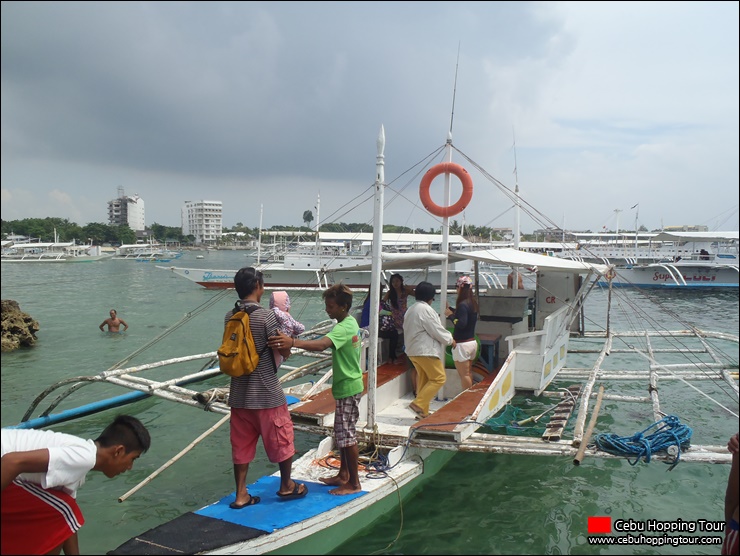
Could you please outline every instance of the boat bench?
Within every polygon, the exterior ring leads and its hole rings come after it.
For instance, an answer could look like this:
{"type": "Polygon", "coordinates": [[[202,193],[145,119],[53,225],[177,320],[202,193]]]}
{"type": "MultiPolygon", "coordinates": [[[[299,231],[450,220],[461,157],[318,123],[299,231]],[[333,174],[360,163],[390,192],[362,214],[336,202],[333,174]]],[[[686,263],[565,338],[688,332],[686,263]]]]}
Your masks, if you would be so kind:
{"type": "MultiPolygon", "coordinates": [[[[327,427],[332,425],[335,411],[336,403],[330,387],[312,396],[308,401],[290,406],[290,411],[293,422],[297,425],[323,426],[327,427]]],[[[407,369],[407,361],[405,357],[400,357],[395,364],[386,363],[377,367],[377,385],[376,398],[377,412],[382,411],[382,401],[386,397],[382,395],[384,389],[397,387],[392,384],[394,379],[406,373],[407,369]]],[[[360,414],[366,413],[367,393],[367,373],[363,373],[364,388],[360,405],[360,414]]],[[[393,396],[387,396],[391,399],[397,399],[401,392],[395,392],[393,396]]]]}

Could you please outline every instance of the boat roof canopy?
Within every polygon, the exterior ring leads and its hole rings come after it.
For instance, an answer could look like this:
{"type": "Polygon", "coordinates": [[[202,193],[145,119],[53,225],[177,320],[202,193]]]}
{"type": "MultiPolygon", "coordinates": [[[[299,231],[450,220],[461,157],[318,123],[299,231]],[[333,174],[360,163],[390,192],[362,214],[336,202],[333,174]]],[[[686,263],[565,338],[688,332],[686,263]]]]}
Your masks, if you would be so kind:
{"type": "Polygon", "coordinates": [[[733,240],[737,241],[739,237],[738,231],[730,231],[728,232],[718,231],[712,232],[661,232],[652,238],[653,241],[686,241],[703,242],[726,241],[733,240]]]}
{"type": "Polygon", "coordinates": [[[506,265],[512,267],[524,267],[529,268],[536,267],[540,270],[575,273],[585,273],[594,271],[600,274],[605,274],[609,267],[605,265],[576,261],[535,253],[524,252],[511,248],[500,248],[502,249],[481,250],[466,252],[450,252],[450,259],[470,260],[497,265],[506,265]]]}
{"type": "MultiPolygon", "coordinates": [[[[459,260],[469,260],[497,265],[531,268],[536,267],[540,270],[575,273],[585,273],[594,271],[600,274],[605,274],[609,267],[605,265],[574,261],[557,257],[525,252],[510,248],[501,248],[497,249],[468,251],[453,251],[449,253],[450,263],[459,260]]],[[[385,253],[381,254],[383,270],[391,270],[417,268],[440,265],[446,256],[441,253],[385,253]]],[[[373,265],[367,264],[352,266],[344,266],[341,270],[370,270],[373,265]]]]}

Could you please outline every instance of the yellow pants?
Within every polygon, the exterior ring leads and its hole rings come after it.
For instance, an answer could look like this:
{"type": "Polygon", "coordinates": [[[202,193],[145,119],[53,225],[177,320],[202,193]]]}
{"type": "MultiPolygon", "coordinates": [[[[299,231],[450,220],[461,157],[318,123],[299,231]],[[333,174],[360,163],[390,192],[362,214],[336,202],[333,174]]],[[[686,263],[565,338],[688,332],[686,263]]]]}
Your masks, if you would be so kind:
{"type": "Polygon", "coordinates": [[[446,373],[443,362],[440,358],[432,356],[410,356],[409,358],[418,373],[417,390],[417,396],[413,403],[423,410],[427,415],[429,412],[429,404],[446,381],[446,373]]]}

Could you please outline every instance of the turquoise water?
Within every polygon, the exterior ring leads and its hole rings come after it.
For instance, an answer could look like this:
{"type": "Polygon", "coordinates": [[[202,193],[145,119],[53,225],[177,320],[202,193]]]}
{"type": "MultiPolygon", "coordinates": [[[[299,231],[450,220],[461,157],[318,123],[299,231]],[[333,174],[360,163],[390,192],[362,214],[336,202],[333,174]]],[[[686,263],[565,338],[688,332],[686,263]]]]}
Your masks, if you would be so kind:
{"type": "MultiPolygon", "coordinates": [[[[645,545],[598,547],[586,543],[587,516],[606,515],[637,520],[722,519],[724,493],[729,465],[681,464],[669,473],[661,462],[632,466],[624,460],[587,459],[577,468],[569,458],[466,454],[457,454],[446,468],[404,505],[368,527],[334,553],[345,554],[719,554],[719,546],[650,547],[645,545]]],[[[2,264],[2,298],[16,300],[22,309],[40,323],[37,346],[2,355],[2,426],[17,424],[37,394],[60,379],[100,373],[147,345],[127,366],[183,355],[214,351],[220,343],[223,316],[235,299],[235,294],[205,290],[150,263],[109,261],[86,264],[2,264]],[[125,334],[110,335],[97,329],[112,307],[131,326],[125,334]],[[186,322],[156,342],[149,344],[182,319],[186,322]]],[[[234,490],[227,426],[223,426],[142,489],[121,504],[116,500],[218,421],[220,416],[154,398],[52,428],[85,437],[95,437],[116,413],[127,412],[138,416],[152,431],[153,445],[132,471],[112,480],[92,472],[78,495],[87,522],[79,534],[82,554],[103,554],[134,535],[234,490]]],[[[702,328],[738,334],[738,292],[658,292],[662,307],[702,328]]],[[[677,387],[674,404],[686,412],[678,415],[714,444],[723,444],[738,428],[737,422],[692,392],[677,387]]],[[[639,411],[625,415],[610,412],[611,404],[605,403],[595,432],[635,433],[653,422],[639,411]]],[[[317,292],[291,292],[293,315],[308,326],[326,318],[317,292]]],[[[208,252],[205,259],[195,260],[196,252],[186,253],[177,265],[236,269],[248,260],[242,252],[208,252]]],[[[95,384],[81,388],[59,406],[60,410],[128,391],[112,385],[95,384]]],[[[249,480],[277,470],[260,451],[250,469],[249,480]]],[[[597,322],[607,299],[602,292],[596,292],[588,302],[586,316],[597,322]]],[[[311,447],[314,438],[299,432],[296,441],[299,454],[311,447]]],[[[611,322],[617,328],[631,325],[631,307],[626,304],[627,314],[611,322]]],[[[656,323],[673,329],[686,327],[669,321],[655,312],[656,323]]],[[[626,292],[627,300],[644,306],[648,303],[635,292],[626,292]]],[[[726,397],[721,401],[737,410],[737,402],[726,397]]],[[[225,380],[216,376],[207,385],[221,385],[225,380]]],[[[180,369],[199,370],[198,363],[180,369]]]]}

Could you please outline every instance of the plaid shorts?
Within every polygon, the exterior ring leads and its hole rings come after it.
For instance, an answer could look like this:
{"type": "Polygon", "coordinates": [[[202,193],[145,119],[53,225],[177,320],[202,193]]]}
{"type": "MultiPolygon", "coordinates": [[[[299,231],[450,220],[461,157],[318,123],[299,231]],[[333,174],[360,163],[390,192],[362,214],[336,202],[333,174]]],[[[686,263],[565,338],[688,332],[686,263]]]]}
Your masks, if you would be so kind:
{"type": "Polygon", "coordinates": [[[357,444],[356,433],[356,426],[359,416],[359,403],[363,394],[359,393],[356,395],[341,399],[336,400],[336,405],[334,423],[334,427],[335,443],[338,448],[345,448],[353,446],[357,444]]]}

